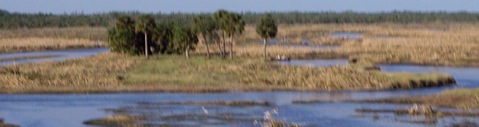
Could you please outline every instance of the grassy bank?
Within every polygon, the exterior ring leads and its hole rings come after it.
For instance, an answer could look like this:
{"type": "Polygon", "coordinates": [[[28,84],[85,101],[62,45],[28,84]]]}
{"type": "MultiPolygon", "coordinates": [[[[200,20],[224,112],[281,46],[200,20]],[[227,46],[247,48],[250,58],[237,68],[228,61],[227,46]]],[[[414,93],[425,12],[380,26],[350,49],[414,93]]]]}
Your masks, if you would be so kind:
{"type": "Polygon", "coordinates": [[[127,115],[114,115],[116,116],[111,116],[99,119],[95,119],[89,120],[84,122],[84,124],[89,125],[99,126],[112,127],[143,127],[143,126],[138,124],[139,121],[143,119],[144,118],[139,117],[135,117],[127,115]]]}
{"type": "Polygon", "coordinates": [[[97,92],[156,92],[160,91],[193,92],[245,91],[295,90],[371,90],[404,89],[445,85],[453,83],[452,76],[441,74],[417,74],[395,73],[385,73],[373,70],[369,71],[363,69],[359,66],[338,66],[317,68],[313,67],[282,66],[271,62],[265,62],[259,59],[244,58],[228,59],[213,58],[209,59],[199,56],[187,59],[182,56],[160,56],[147,59],[140,57],[123,55],[112,53],[105,53],[90,58],[58,62],[30,64],[2,67],[0,69],[0,92],[7,93],[74,93],[97,92]]]}
{"type": "Polygon", "coordinates": [[[29,64],[15,65],[4,67],[0,67],[0,87],[2,92],[6,93],[45,92],[45,93],[52,92],[84,92],[107,91],[114,91],[122,88],[121,82],[117,78],[116,74],[124,72],[138,64],[143,59],[138,57],[127,57],[117,54],[109,53],[107,54],[102,54],[83,59],[71,60],[60,62],[31,63],[29,64]]]}
{"type": "Polygon", "coordinates": [[[454,90],[447,90],[443,92],[437,94],[431,95],[412,97],[393,98],[374,100],[366,100],[362,102],[384,103],[391,103],[414,104],[419,104],[436,106],[443,107],[449,107],[465,109],[479,109],[479,89],[456,89],[454,90]]]}

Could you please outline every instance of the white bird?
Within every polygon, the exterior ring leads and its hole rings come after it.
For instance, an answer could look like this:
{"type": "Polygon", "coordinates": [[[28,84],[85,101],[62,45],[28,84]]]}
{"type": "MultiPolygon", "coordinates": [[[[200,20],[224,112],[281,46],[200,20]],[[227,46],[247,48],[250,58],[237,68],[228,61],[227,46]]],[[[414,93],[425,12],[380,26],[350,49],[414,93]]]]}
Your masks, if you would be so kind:
{"type": "Polygon", "coordinates": [[[202,109],[204,113],[208,115],[208,110],[203,106],[202,105],[202,109]]]}

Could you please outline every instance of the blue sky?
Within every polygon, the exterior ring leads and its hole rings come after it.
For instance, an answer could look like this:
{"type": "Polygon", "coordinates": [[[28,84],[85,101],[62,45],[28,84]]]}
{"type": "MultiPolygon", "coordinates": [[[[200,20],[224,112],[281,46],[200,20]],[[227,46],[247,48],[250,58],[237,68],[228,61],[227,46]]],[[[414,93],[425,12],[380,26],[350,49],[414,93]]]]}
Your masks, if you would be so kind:
{"type": "Polygon", "coordinates": [[[331,11],[340,12],[349,10],[359,12],[386,12],[395,10],[404,11],[402,10],[415,11],[440,11],[455,12],[460,11],[479,12],[479,0],[0,0],[0,9],[6,10],[11,12],[34,13],[40,12],[60,14],[77,12],[90,13],[98,13],[116,11],[163,12],[164,13],[179,12],[193,13],[208,12],[213,12],[219,9],[224,9],[232,11],[241,12],[249,11],[256,12],[265,12],[278,11],[282,12],[289,11],[297,11],[316,12],[331,11]]]}

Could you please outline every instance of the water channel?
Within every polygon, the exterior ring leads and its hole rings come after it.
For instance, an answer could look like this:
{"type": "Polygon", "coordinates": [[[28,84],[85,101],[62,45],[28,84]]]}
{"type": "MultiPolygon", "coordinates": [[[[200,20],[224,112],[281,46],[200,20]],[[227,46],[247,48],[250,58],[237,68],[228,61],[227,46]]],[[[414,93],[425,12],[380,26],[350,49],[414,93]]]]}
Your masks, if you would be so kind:
{"type": "Polygon", "coordinates": [[[40,51],[28,52],[8,53],[0,54],[0,66],[12,65],[13,64],[32,63],[37,62],[58,61],[62,61],[71,59],[82,58],[96,54],[109,51],[109,49],[107,48],[93,48],[91,49],[86,49],[66,50],[62,50],[40,51]]]}
{"type": "MultiPolygon", "coordinates": [[[[197,101],[265,101],[270,103],[270,106],[260,106],[240,107],[205,105],[154,105],[158,108],[129,108],[144,111],[134,111],[148,115],[155,115],[163,117],[162,115],[177,116],[187,114],[201,114],[204,108],[209,110],[210,114],[228,114],[248,116],[249,119],[263,119],[264,112],[274,110],[279,111],[274,117],[280,119],[285,119],[303,126],[420,126],[425,126],[422,124],[418,124],[403,122],[397,122],[395,116],[380,116],[385,120],[375,120],[355,112],[355,109],[364,107],[373,108],[406,108],[410,105],[378,104],[364,104],[341,102],[339,101],[346,100],[364,99],[433,94],[448,89],[452,89],[460,87],[475,88],[479,86],[479,79],[474,76],[479,75],[479,68],[465,68],[437,67],[406,65],[380,65],[381,69],[385,71],[405,71],[418,73],[435,72],[451,73],[457,79],[457,85],[448,87],[417,89],[411,90],[383,91],[367,91],[353,92],[349,91],[337,92],[243,92],[221,93],[189,94],[191,93],[127,93],[105,94],[25,94],[18,95],[12,94],[6,94],[0,95],[0,116],[10,123],[14,123],[26,127],[35,126],[56,127],[73,126],[71,127],[82,126],[82,122],[89,119],[107,116],[109,113],[101,110],[107,108],[136,107],[141,107],[142,103],[174,102],[197,101]],[[292,104],[296,100],[321,100],[330,102],[332,103],[292,104]],[[154,111],[161,109],[161,111],[156,112],[154,111]]],[[[184,126],[188,125],[195,126],[236,126],[256,126],[253,122],[210,123],[202,121],[188,120],[169,120],[157,119],[159,120],[147,121],[154,125],[168,124],[173,125],[184,126]]],[[[343,65],[346,63],[342,60],[326,60],[327,65],[319,60],[313,60],[308,63],[307,61],[291,61],[292,65],[327,66],[343,65]]],[[[449,119],[445,118],[433,126],[446,126],[453,122],[459,122],[463,119],[479,120],[478,118],[459,118],[449,119]]]]}
{"type": "MultiPolygon", "coordinates": [[[[458,117],[441,119],[435,124],[429,125],[407,122],[401,122],[402,117],[397,117],[393,115],[370,115],[356,113],[354,109],[363,108],[407,108],[411,105],[384,104],[350,103],[341,101],[348,100],[369,99],[434,94],[447,89],[464,88],[479,88],[479,68],[419,66],[411,65],[379,65],[382,71],[393,72],[407,72],[420,73],[439,72],[452,74],[458,83],[453,86],[407,90],[383,91],[351,91],[329,92],[322,91],[316,92],[291,92],[287,91],[267,92],[240,92],[218,93],[124,93],[102,94],[0,94],[0,115],[6,122],[15,124],[25,127],[83,127],[82,122],[94,118],[101,118],[112,114],[103,109],[116,109],[123,108],[140,115],[156,116],[154,118],[143,122],[150,125],[197,126],[260,126],[251,120],[262,120],[266,111],[277,112],[272,116],[277,119],[284,120],[303,126],[371,127],[380,126],[396,127],[411,126],[445,126],[466,120],[471,121],[479,121],[478,117],[458,117]],[[160,104],[164,102],[185,102],[188,101],[261,101],[268,102],[270,106],[238,106],[167,104],[160,104]],[[243,118],[243,121],[221,121],[212,117],[204,119],[196,119],[186,118],[180,116],[208,115],[213,116],[227,114],[243,118]],[[297,104],[292,102],[299,100],[320,100],[328,103],[297,104]],[[144,104],[153,104],[147,106],[144,104]]],[[[325,66],[342,66],[348,64],[347,60],[293,60],[289,62],[279,62],[283,65],[324,67],[325,66]]],[[[62,60],[83,57],[106,51],[109,49],[89,49],[87,50],[56,51],[49,51],[44,53],[64,55],[64,57],[52,60],[62,60]]],[[[0,58],[15,57],[21,56],[18,54],[1,54],[0,58]]],[[[27,54],[44,54],[36,52],[27,54]]],[[[10,63],[3,63],[0,65],[7,65],[10,63]]],[[[23,61],[14,61],[18,63],[23,61]]]]}

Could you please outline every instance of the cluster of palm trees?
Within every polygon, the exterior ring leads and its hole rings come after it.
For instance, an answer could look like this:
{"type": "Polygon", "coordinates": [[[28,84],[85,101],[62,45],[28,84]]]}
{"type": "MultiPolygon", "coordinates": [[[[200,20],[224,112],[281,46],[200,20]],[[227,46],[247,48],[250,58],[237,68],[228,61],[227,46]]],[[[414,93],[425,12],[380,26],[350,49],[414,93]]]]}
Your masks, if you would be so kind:
{"type": "Polygon", "coordinates": [[[149,15],[140,15],[135,22],[130,16],[122,16],[116,19],[116,23],[114,27],[108,30],[108,37],[111,51],[118,52],[135,55],[144,54],[148,57],[150,53],[165,54],[181,53],[186,52],[187,56],[189,51],[194,48],[194,47],[198,41],[196,34],[191,27],[182,24],[176,23],[157,23],[153,17],[149,15]]]}
{"type": "Polygon", "coordinates": [[[227,53],[226,48],[226,43],[230,44],[230,49],[229,56],[233,58],[233,52],[234,38],[243,33],[245,25],[245,23],[240,15],[236,13],[225,11],[227,10],[219,10],[211,16],[198,16],[194,18],[194,30],[200,35],[201,35],[207,48],[207,56],[210,57],[209,44],[211,42],[215,42],[220,50],[221,57],[225,58],[227,53]]]}
{"type": "MultiPolygon", "coordinates": [[[[225,10],[220,10],[211,15],[196,15],[192,24],[170,23],[157,23],[153,17],[148,15],[140,15],[135,22],[130,16],[122,16],[116,19],[116,25],[108,31],[108,38],[110,43],[110,47],[112,51],[130,54],[144,54],[147,58],[150,53],[167,54],[171,54],[175,53],[179,54],[184,53],[188,58],[190,50],[194,50],[201,37],[202,39],[207,51],[208,58],[211,57],[210,50],[210,44],[215,43],[220,51],[220,57],[225,58],[228,54],[231,59],[233,56],[233,46],[236,44],[235,39],[244,32],[245,23],[240,14],[229,12],[225,10]],[[227,44],[230,48],[228,53],[227,49],[227,44]]],[[[266,39],[275,38],[277,31],[277,27],[271,15],[267,15],[257,27],[257,31],[260,36],[265,39],[265,59],[266,57],[266,39]]]]}

